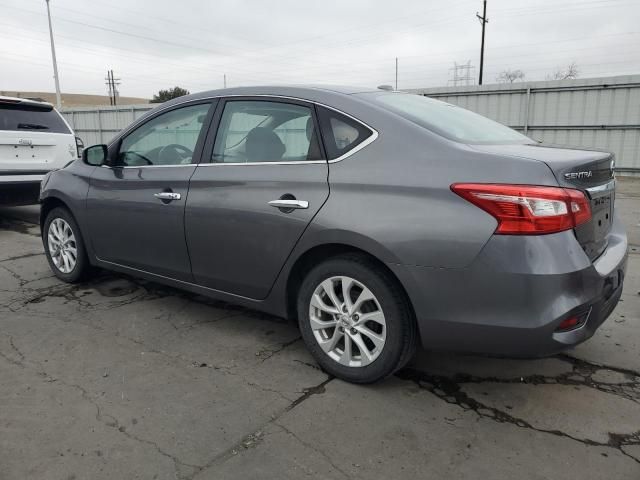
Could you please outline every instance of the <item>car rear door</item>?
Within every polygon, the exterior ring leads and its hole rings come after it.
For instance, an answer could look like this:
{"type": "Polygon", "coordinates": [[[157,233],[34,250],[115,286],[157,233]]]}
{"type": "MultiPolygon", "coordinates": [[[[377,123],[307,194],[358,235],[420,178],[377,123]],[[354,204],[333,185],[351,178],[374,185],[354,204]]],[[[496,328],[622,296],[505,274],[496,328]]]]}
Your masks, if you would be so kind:
{"type": "Polygon", "coordinates": [[[226,100],[218,107],[202,161],[191,179],[185,217],[186,234],[194,278],[197,283],[221,291],[255,299],[265,298],[287,258],[309,224],[329,196],[328,167],[319,137],[314,106],[309,103],[274,97],[234,97],[226,100]]]}
{"type": "Polygon", "coordinates": [[[187,282],[192,282],[191,267],[184,234],[184,210],[187,199],[189,181],[199,161],[206,131],[216,103],[209,100],[171,107],[151,117],[109,147],[110,166],[95,169],[87,196],[87,207],[90,238],[97,256],[100,260],[187,282]]]}

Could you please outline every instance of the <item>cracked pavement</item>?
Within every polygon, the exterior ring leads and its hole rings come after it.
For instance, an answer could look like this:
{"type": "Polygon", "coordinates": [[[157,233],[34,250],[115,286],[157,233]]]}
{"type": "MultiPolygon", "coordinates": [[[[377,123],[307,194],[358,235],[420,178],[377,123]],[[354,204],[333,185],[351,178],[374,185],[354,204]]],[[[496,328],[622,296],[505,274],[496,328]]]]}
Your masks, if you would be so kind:
{"type": "Polygon", "coordinates": [[[639,479],[640,468],[640,181],[621,181],[616,205],[630,234],[629,269],[621,304],[591,340],[558,356],[535,360],[516,360],[421,351],[408,367],[383,383],[357,387],[326,376],[305,350],[297,328],[284,320],[123,275],[104,272],[85,284],[70,286],[57,281],[49,271],[40,242],[36,207],[0,208],[0,479],[122,479],[346,478],[639,479]]]}

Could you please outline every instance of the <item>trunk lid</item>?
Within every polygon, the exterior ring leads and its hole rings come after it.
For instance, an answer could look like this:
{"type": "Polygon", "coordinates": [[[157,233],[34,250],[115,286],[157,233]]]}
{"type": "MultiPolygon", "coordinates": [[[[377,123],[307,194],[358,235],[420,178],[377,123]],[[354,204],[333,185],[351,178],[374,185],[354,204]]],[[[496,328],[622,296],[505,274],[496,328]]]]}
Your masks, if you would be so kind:
{"type": "MultiPolygon", "coordinates": [[[[611,153],[593,150],[564,148],[541,145],[473,145],[475,149],[490,153],[537,160],[545,163],[552,171],[560,186],[582,190],[589,197],[592,214],[590,221],[574,229],[575,235],[588,257],[593,261],[606,249],[608,236],[613,220],[615,196],[614,163],[614,157],[611,153]]],[[[521,183],[527,183],[525,178],[521,183]]]]}
{"type": "Polygon", "coordinates": [[[54,168],[59,168],[75,156],[73,135],[66,123],[57,111],[50,104],[25,99],[6,97],[0,97],[0,175],[30,175],[42,174],[54,168]]]}

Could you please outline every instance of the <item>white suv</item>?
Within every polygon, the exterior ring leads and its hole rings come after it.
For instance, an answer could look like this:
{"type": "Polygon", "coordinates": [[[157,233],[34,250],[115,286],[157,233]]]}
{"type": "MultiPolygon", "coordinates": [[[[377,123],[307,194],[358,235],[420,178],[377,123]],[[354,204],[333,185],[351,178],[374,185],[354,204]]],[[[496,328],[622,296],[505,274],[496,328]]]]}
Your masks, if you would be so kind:
{"type": "Polygon", "coordinates": [[[79,156],[79,149],[73,131],[60,114],[48,103],[18,98],[0,96],[0,204],[9,204],[14,205],[38,203],[40,182],[46,173],[63,167],[79,156]]]}

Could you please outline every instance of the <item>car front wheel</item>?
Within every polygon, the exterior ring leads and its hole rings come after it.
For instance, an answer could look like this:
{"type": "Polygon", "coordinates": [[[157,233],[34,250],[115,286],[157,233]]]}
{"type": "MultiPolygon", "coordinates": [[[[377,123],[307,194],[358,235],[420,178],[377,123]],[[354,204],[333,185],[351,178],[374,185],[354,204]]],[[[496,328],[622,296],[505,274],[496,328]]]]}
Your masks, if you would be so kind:
{"type": "Polygon", "coordinates": [[[363,255],[349,254],[333,258],[315,267],[303,281],[298,298],[298,317],[303,339],[316,360],[329,374],[353,383],[371,383],[386,377],[405,365],[415,351],[416,339],[416,329],[412,313],[404,294],[394,278],[376,263],[363,255]]]}
{"type": "Polygon", "coordinates": [[[72,283],[80,281],[88,271],[89,265],[84,244],[78,227],[72,215],[64,208],[59,207],[52,209],[47,216],[43,228],[43,242],[47,259],[51,269],[56,276],[65,282],[72,283]]]}

